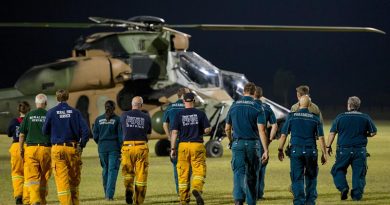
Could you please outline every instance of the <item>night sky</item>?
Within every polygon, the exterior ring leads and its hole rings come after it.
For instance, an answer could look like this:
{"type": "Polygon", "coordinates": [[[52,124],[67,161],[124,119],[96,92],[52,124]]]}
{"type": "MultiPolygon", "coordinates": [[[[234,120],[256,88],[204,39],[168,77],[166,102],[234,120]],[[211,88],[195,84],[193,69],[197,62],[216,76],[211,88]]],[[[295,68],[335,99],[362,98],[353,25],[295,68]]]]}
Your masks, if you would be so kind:
{"type": "MultiPolygon", "coordinates": [[[[290,94],[288,98],[289,104],[295,101],[295,86],[301,84],[308,84],[311,88],[311,94],[315,102],[322,107],[344,106],[348,96],[357,95],[363,100],[362,106],[371,107],[389,107],[390,93],[389,72],[390,64],[390,0],[365,0],[311,1],[307,0],[273,1],[158,1],[143,0],[139,1],[122,0],[118,1],[98,1],[18,1],[3,3],[0,9],[1,22],[88,22],[88,16],[97,16],[126,19],[138,15],[152,15],[164,18],[168,24],[204,23],[213,24],[266,24],[289,25],[355,26],[374,27],[389,33],[387,36],[373,33],[320,33],[298,32],[216,31],[182,30],[192,35],[189,48],[220,68],[245,74],[249,80],[263,86],[266,96],[283,104],[279,91],[275,91],[274,76],[278,70],[288,71],[296,79],[288,89],[290,94]]],[[[32,66],[51,62],[57,59],[69,57],[75,41],[81,35],[88,35],[101,30],[91,29],[32,29],[0,28],[0,65],[2,70],[0,88],[11,87],[20,75],[32,66]]]]}

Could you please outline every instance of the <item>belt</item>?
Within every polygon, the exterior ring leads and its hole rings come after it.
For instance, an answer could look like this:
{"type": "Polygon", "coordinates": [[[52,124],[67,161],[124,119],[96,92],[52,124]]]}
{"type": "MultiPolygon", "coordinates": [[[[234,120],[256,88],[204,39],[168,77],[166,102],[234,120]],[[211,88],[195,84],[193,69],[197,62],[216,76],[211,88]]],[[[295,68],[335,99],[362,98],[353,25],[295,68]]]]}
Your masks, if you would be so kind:
{"type": "Polygon", "coordinates": [[[353,146],[337,146],[338,149],[342,149],[347,148],[345,149],[350,148],[366,148],[366,146],[361,146],[363,145],[358,146],[357,145],[353,146]]]}
{"type": "Polygon", "coordinates": [[[143,141],[136,142],[138,141],[124,141],[122,146],[131,146],[146,145],[147,143],[143,141]]]}
{"type": "Polygon", "coordinates": [[[27,147],[32,146],[40,146],[47,147],[51,147],[51,144],[49,143],[27,143],[26,145],[27,147]]]}
{"type": "Polygon", "coordinates": [[[203,144],[203,142],[195,141],[182,141],[178,143],[199,143],[203,144]]]}
{"type": "Polygon", "coordinates": [[[295,145],[293,144],[290,146],[295,147],[308,148],[317,148],[317,146],[315,145],[295,145]]]}
{"type": "Polygon", "coordinates": [[[13,140],[12,143],[18,143],[20,141],[18,140],[13,140]]]}
{"type": "Polygon", "coordinates": [[[67,142],[63,143],[53,143],[53,145],[58,146],[65,146],[72,147],[76,148],[77,147],[77,143],[75,142],[67,142]]]}

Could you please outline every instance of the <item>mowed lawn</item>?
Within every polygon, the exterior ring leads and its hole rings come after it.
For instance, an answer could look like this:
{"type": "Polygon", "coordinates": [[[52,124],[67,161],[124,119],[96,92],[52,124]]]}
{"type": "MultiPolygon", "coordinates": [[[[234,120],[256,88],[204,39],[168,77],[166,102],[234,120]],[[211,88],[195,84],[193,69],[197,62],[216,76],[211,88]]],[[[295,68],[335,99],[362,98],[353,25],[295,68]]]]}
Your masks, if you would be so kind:
{"type": "MultiPolygon", "coordinates": [[[[318,204],[390,204],[390,121],[377,122],[379,134],[373,138],[369,140],[368,150],[371,156],[368,160],[368,166],[367,183],[363,200],[359,202],[352,202],[350,198],[345,201],[340,201],[340,196],[333,184],[332,178],[330,174],[330,170],[335,160],[334,156],[331,157],[329,163],[323,166],[320,165],[320,171],[318,179],[318,204]]],[[[101,178],[101,169],[98,157],[96,144],[90,140],[83,154],[83,160],[82,179],[80,187],[80,192],[81,204],[125,204],[124,197],[123,177],[119,174],[116,189],[115,201],[109,202],[104,200],[101,178]]],[[[168,157],[157,157],[154,153],[154,144],[157,142],[153,140],[149,142],[150,148],[150,163],[147,194],[145,204],[178,204],[177,197],[175,191],[172,173],[172,167],[168,157]]],[[[222,158],[207,159],[207,174],[206,183],[204,189],[205,204],[233,204],[232,193],[233,186],[232,171],[230,166],[231,154],[230,150],[225,149],[224,154],[222,158]]],[[[265,200],[257,203],[260,204],[292,204],[292,195],[287,191],[290,183],[289,170],[289,158],[283,162],[279,162],[277,158],[277,142],[273,142],[270,147],[270,162],[267,169],[266,180],[265,200]]],[[[0,205],[15,204],[12,194],[9,155],[8,151],[11,139],[1,134],[0,139],[0,205]]],[[[53,176],[49,184],[49,194],[48,198],[49,204],[58,204],[56,193],[56,189],[53,176]]],[[[329,122],[325,127],[326,134],[329,129],[329,122]]],[[[223,140],[225,148],[228,140],[223,140]]],[[[348,178],[351,179],[350,168],[348,178]]],[[[192,200],[191,204],[195,204],[192,200]]]]}

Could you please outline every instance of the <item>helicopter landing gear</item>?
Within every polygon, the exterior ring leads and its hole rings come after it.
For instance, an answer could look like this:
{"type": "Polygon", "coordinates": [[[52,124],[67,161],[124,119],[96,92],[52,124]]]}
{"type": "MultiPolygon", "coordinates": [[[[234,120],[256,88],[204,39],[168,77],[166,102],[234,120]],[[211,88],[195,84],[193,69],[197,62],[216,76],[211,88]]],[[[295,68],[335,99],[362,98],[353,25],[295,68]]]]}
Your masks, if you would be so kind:
{"type": "Polygon", "coordinates": [[[169,156],[170,152],[170,141],[166,139],[162,139],[158,140],[158,141],[155,146],[155,154],[158,156],[169,156]]]}
{"type": "Polygon", "coordinates": [[[223,154],[223,147],[220,141],[218,140],[209,140],[206,144],[206,156],[209,157],[214,158],[221,157],[223,154]]]}

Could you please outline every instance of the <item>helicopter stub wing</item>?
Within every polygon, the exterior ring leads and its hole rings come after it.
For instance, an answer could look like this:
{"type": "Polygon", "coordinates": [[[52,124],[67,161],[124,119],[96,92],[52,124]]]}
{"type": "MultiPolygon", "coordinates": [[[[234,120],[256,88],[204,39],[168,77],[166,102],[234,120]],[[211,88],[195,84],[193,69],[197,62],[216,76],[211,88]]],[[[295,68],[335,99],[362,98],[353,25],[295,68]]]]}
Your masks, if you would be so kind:
{"type": "Polygon", "coordinates": [[[331,26],[297,26],[275,25],[239,25],[217,24],[185,24],[181,25],[169,25],[169,27],[174,28],[186,28],[206,30],[221,30],[244,31],[295,31],[318,32],[372,32],[374,33],[387,34],[383,31],[375,28],[367,27],[353,27],[331,26]]]}

